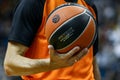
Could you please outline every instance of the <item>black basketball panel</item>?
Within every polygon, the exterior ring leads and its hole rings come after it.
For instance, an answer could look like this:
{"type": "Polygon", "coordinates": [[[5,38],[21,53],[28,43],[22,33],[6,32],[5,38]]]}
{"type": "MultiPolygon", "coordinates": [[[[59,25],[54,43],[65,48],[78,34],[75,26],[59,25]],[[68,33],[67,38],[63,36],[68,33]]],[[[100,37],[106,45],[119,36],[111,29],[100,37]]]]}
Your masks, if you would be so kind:
{"type": "Polygon", "coordinates": [[[95,29],[95,33],[93,39],[89,45],[88,46],[89,49],[93,43],[94,44],[95,41],[97,36],[97,34],[96,30],[97,32],[96,28],[96,24],[95,20],[91,17],[90,16],[90,20],[94,21],[93,22],[93,26],[95,29]]]}
{"type": "Polygon", "coordinates": [[[82,14],[76,15],[76,16],[70,19],[65,22],[59,27],[57,27],[59,28],[55,30],[57,31],[54,31],[52,35],[51,35],[49,39],[49,43],[53,45],[56,50],[65,48],[65,47],[69,45],[73,42],[79,37],[86,27],[89,21],[90,17],[90,16],[84,13],[82,14]]]}

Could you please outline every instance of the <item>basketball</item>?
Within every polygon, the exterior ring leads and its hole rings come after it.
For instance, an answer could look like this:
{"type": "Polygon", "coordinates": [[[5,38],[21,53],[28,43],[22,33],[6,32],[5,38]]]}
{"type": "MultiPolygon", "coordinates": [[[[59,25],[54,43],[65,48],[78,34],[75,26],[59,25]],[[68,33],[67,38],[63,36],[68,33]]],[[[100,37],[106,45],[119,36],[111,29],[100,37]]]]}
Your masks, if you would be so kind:
{"type": "Polygon", "coordinates": [[[60,53],[64,53],[69,51],[76,46],[79,46],[81,51],[84,48],[90,48],[93,43],[94,43],[96,36],[96,22],[91,12],[85,7],[75,3],[66,3],[68,4],[63,4],[59,6],[51,12],[46,21],[45,26],[45,34],[49,44],[53,45],[56,51],[60,53]]]}

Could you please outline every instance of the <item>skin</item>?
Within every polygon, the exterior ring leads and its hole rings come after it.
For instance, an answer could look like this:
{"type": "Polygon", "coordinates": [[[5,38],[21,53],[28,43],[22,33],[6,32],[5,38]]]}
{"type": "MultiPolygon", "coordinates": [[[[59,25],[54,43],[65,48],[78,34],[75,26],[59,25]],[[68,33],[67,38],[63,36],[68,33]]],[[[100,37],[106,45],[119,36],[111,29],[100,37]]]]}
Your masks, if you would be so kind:
{"type": "Polygon", "coordinates": [[[77,46],[73,48],[73,49],[68,52],[64,54],[60,54],[55,51],[52,45],[50,45],[48,46],[49,50],[50,58],[46,59],[33,59],[27,58],[23,56],[25,52],[25,51],[29,48],[19,43],[14,42],[10,42],[9,41],[8,46],[5,58],[4,64],[4,68],[7,75],[12,76],[16,76],[27,75],[43,72],[57,69],[65,67],[71,66],[77,61],[81,59],[88,51],[88,49],[86,48],[79,52],[78,53],[79,49],[81,49],[77,46]],[[77,51],[77,54],[74,53],[76,53],[77,51]]]}

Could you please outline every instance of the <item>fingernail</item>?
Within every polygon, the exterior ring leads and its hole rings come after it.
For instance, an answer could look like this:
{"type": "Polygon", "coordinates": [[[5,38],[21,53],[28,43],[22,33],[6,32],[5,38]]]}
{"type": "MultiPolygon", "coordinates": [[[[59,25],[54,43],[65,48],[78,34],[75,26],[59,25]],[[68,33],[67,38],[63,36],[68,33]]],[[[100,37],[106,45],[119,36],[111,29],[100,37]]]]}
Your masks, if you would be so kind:
{"type": "Polygon", "coordinates": [[[79,50],[81,48],[78,46],[76,46],[76,49],[79,50]]]}
{"type": "Polygon", "coordinates": [[[48,45],[49,50],[50,49],[54,49],[54,48],[52,45],[48,45]]]}
{"type": "Polygon", "coordinates": [[[48,45],[48,48],[52,47],[50,46],[52,45],[48,45]]]}
{"type": "Polygon", "coordinates": [[[88,52],[86,53],[89,53],[89,49],[87,48],[84,49],[88,52]]]}
{"type": "Polygon", "coordinates": [[[54,47],[52,45],[48,45],[48,48],[54,47]]]}

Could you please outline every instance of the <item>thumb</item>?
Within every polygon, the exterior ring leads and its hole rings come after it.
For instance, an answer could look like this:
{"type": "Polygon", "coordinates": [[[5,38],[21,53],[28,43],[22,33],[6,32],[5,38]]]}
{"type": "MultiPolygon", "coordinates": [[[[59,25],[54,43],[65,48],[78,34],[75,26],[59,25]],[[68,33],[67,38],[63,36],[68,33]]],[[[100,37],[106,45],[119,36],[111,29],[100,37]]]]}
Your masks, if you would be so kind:
{"type": "Polygon", "coordinates": [[[50,56],[54,55],[55,51],[53,46],[52,45],[48,45],[49,51],[50,56]]]}

